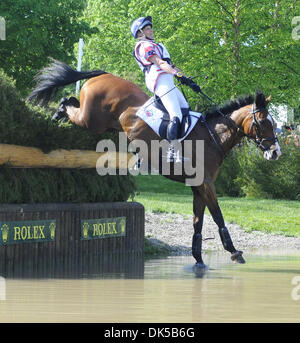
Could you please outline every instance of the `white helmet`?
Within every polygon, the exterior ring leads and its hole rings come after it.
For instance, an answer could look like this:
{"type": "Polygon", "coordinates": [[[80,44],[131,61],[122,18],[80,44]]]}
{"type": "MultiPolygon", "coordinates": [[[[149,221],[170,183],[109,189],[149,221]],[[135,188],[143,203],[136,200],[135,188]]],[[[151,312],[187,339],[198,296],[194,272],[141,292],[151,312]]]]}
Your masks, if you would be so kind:
{"type": "Polygon", "coordinates": [[[148,17],[142,17],[138,18],[132,22],[130,30],[134,38],[137,38],[138,31],[143,29],[145,26],[150,25],[151,25],[152,28],[152,17],[150,16],[146,16],[148,17]]]}

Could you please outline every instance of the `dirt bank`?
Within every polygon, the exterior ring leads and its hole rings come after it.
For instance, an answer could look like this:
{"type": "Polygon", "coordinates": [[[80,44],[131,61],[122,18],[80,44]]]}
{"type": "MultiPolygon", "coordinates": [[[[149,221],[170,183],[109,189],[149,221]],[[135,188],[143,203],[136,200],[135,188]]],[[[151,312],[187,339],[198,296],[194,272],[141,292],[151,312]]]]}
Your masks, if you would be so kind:
{"type": "MultiPolygon", "coordinates": [[[[193,220],[192,216],[176,214],[156,213],[151,213],[147,212],[145,216],[145,234],[150,240],[155,245],[165,244],[169,246],[172,255],[191,255],[191,244],[193,232],[193,220]]],[[[226,225],[230,233],[233,242],[237,250],[247,251],[255,249],[277,249],[300,250],[300,238],[269,234],[258,231],[249,232],[237,225],[227,223],[226,225]]],[[[215,237],[212,239],[203,241],[203,250],[224,250],[218,232],[217,226],[209,215],[205,215],[203,229],[203,239],[215,237]]]]}

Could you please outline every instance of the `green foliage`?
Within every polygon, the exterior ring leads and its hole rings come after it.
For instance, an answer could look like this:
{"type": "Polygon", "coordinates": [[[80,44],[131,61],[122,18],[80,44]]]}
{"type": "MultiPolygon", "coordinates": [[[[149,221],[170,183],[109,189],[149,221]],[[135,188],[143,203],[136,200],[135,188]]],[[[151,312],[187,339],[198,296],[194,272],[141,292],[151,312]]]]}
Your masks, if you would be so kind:
{"type": "Polygon", "coordinates": [[[218,193],[222,195],[239,196],[243,196],[259,198],[266,198],[300,200],[300,148],[292,144],[285,144],[285,140],[280,140],[280,144],[282,153],[281,157],[276,161],[267,161],[259,150],[251,143],[246,143],[240,148],[236,148],[229,157],[226,158],[220,169],[220,173],[216,182],[216,188],[218,193]]]}
{"type": "MultiPolygon", "coordinates": [[[[133,194],[135,187],[133,176],[110,176],[100,177],[95,170],[51,169],[9,169],[5,166],[0,168],[0,203],[24,203],[47,202],[92,202],[115,201],[125,201],[133,194]]],[[[100,139],[111,139],[117,142],[116,135],[109,133],[99,137],[71,124],[57,124],[52,122],[50,112],[42,110],[37,107],[31,107],[21,99],[12,81],[0,70],[0,143],[12,144],[37,147],[43,149],[45,153],[59,148],[70,149],[94,150],[100,139]]]]}
{"type": "Polygon", "coordinates": [[[241,152],[238,157],[240,168],[239,174],[236,181],[241,189],[242,190],[241,195],[269,198],[280,198],[296,200],[300,200],[300,148],[292,144],[285,144],[284,140],[280,140],[280,144],[282,152],[282,156],[276,161],[268,161],[264,159],[260,151],[257,150],[253,145],[247,144],[241,152]]]}
{"type": "Polygon", "coordinates": [[[0,167],[0,184],[1,190],[0,199],[0,203],[28,203],[71,202],[75,203],[82,202],[107,202],[126,201],[132,193],[135,186],[133,179],[126,176],[99,176],[95,170],[85,170],[81,171],[72,169],[12,169],[5,167],[0,167]]]}
{"type": "MultiPolygon", "coordinates": [[[[52,113],[44,110],[37,106],[33,107],[24,101],[16,89],[13,81],[6,76],[4,72],[0,69],[0,98],[1,112],[0,131],[1,143],[39,147],[45,152],[59,148],[71,149],[78,148],[94,149],[98,141],[98,138],[71,124],[60,124],[59,126],[51,120],[52,113]]],[[[112,136],[112,135],[107,134],[107,137],[112,136]]]]}
{"type": "MultiPolygon", "coordinates": [[[[153,19],[155,39],[164,43],[170,52],[173,62],[189,76],[199,76],[196,81],[202,86],[204,91],[213,97],[217,103],[241,94],[253,93],[258,87],[267,94],[272,94],[273,103],[287,104],[297,108],[300,102],[299,89],[300,49],[298,42],[292,39],[292,18],[299,15],[300,3],[293,0],[254,2],[249,0],[237,1],[226,0],[222,1],[214,0],[209,1],[189,0],[185,1],[175,0],[170,1],[150,0],[89,0],[83,18],[92,26],[99,27],[99,33],[85,37],[85,52],[83,58],[85,69],[99,68],[128,79],[137,83],[145,89],[144,77],[131,54],[136,43],[130,32],[130,26],[133,20],[140,16],[151,15],[153,19]],[[203,81],[205,75],[209,76],[207,82],[203,81]]],[[[187,88],[186,93],[193,108],[196,104],[201,111],[207,104],[187,88]]]]}
{"type": "Polygon", "coordinates": [[[79,17],[86,4],[86,0],[43,1],[35,0],[6,0],[0,2],[0,15],[6,20],[6,41],[0,41],[0,67],[4,69],[7,74],[13,77],[16,81],[18,89],[24,94],[28,94],[28,91],[34,86],[33,77],[39,69],[48,63],[47,58],[50,56],[70,64],[74,60],[73,49],[74,42],[77,42],[83,33],[89,34],[97,32],[94,29],[90,28],[88,23],[80,19],[79,17]]]}

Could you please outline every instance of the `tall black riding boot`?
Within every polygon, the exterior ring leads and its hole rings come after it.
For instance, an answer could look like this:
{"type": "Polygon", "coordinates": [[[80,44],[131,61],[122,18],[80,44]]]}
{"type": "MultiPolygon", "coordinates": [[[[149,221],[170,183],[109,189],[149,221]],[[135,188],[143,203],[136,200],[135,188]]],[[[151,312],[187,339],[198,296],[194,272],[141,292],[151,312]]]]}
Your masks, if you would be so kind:
{"type": "Polygon", "coordinates": [[[167,130],[167,139],[170,143],[173,139],[174,140],[179,138],[180,126],[180,120],[178,117],[174,117],[170,122],[168,125],[167,130]]]}

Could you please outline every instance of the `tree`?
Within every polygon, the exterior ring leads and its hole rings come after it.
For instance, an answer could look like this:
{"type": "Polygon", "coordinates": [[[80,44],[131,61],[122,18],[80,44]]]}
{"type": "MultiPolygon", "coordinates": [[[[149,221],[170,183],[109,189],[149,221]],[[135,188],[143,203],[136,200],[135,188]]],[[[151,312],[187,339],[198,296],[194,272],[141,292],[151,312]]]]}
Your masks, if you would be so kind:
{"type": "MultiPolygon", "coordinates": [[[[214,98],[218,103],[241,94],[253,93],[258,87],[268,95],[272,93],[272,101],[276,103],[285,103],[295,107],[300,105],[299,88],[300,53],[299,41],[292,40],[292,18],[300,13],[300,3],[294,0],[267,0],[254,2],[249,0],[168,0],[164,1],[152,0],[105,0],[99,1],[89,0],[84,16],[91,24],[99,27],[99,33],[86,38],[84,64],[91,68],[100,67],[107,71],[129,79],[137,83],[145,89],[143,75],[139,70],[131,54],[135,43],[129,32],[130,25],[134,19],[140,16],[151,15],[153,18],[156,40],[164,43],[171,54],[173,62],[189,76],[199,76],[197,80],[207,94],[214,98]],[[207,75],[208,79],[206,84],[203,77],[207,75]]],[[[202,104],[202,100],[187,89],[190,105],[202,104]]]]}
{"type": "Polygon", "coordinates": [[[70,63],[74,60],[73,47],[75,42],[77,42],[83,33],[90,34],[95,31],[90,29],[88,23],[78,18],[85,7],[86,1],[82,0],[47,1],[29,0],[6,0],[0,2],[0,15],[6,20],[6,41],[0,41],[0,66],[9,75],[16,79],[16,84],[18,88],[23,94],[34,85],[33,77],[39,69],[48,63],[47,57],[52,57],[70,63]]]}

